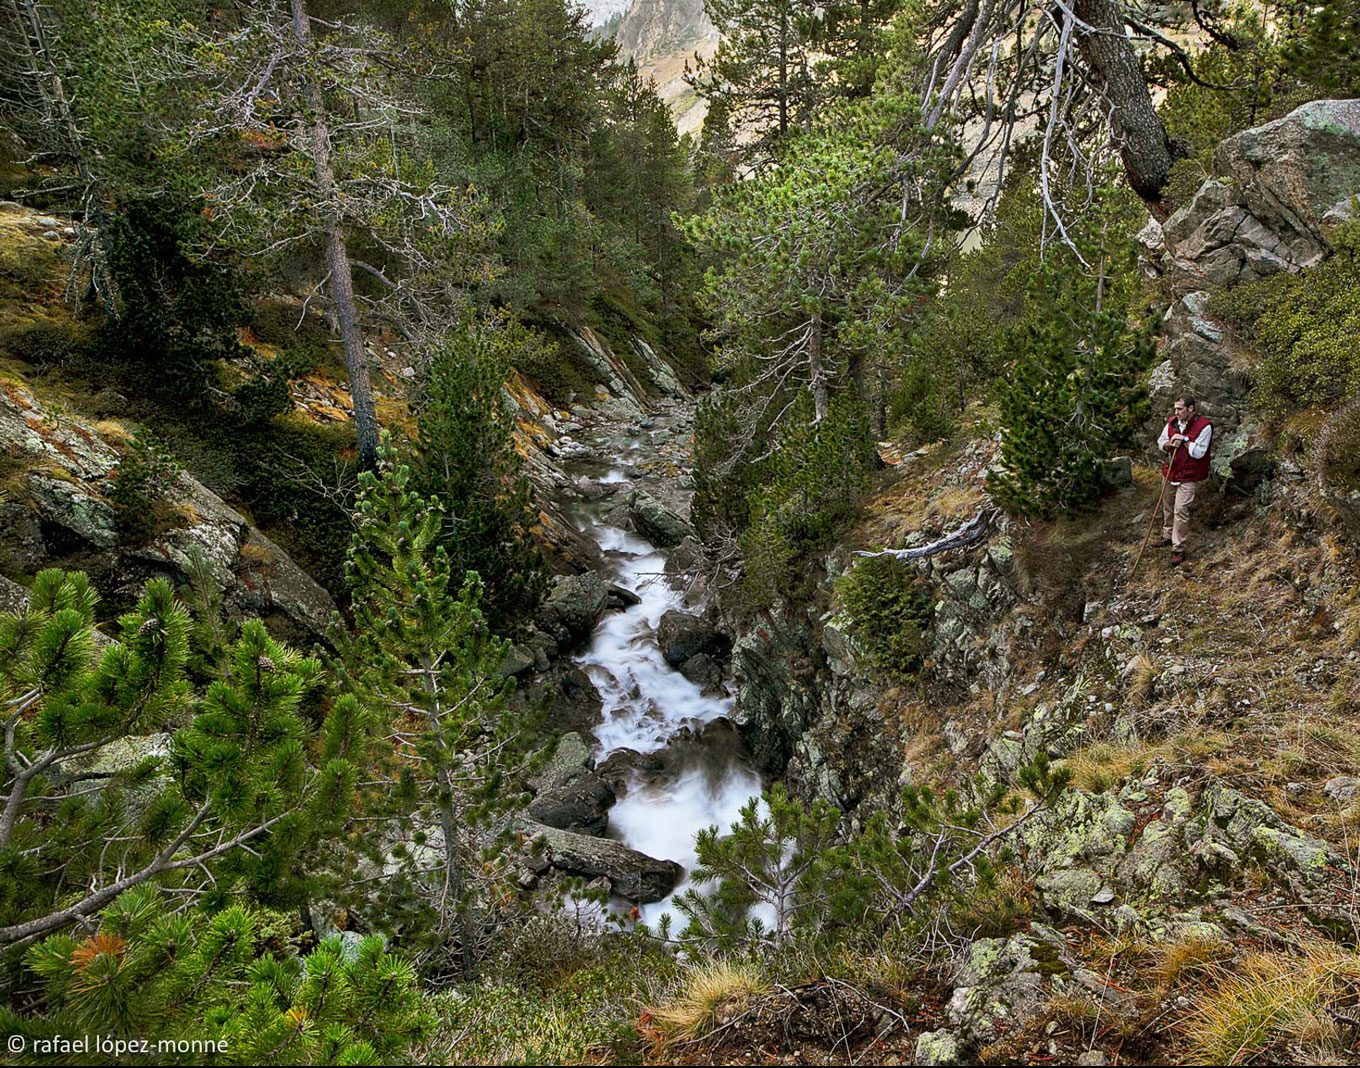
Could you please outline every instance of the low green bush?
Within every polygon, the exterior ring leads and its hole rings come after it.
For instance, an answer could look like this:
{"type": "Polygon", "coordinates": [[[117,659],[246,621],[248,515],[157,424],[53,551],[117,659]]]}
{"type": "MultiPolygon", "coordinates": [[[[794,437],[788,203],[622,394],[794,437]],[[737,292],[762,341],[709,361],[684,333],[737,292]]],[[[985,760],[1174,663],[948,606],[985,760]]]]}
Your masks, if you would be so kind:
{"type": "Polygon", "coordinates": [[[120,538],[128,545],[144,544],[169,521],[166,491],[179,470],[173,458],[155,438],[140,430],[132,439],[121,462],[114,472],[108,495],[114,505],[116,522],[120,538]]]}
{"type": "Polygon", "coordinates": [[[0,347],[21,361],[40,368],[48,366],[65,364],[80,353],[86,343],[85,333],[75,324],[68,321],[51,322],[39,321],[14,327],[5,333],[0,342],[0,347]]]}
{"type": "Polygon", "coordinates": [[[1360,349],[1355,342],[1360,333],[1360,221],[1348,221],[1330,234],[1336,255],[1320,265],[1297,274],[1280,274],[1215,294],[1210,311],[1238,326],[1239,337],[1254,353],[1252,402],[1263,417],[1276,426],[1303,407],[1332,408],[1360,395],[1360,349]]]}
{"type": "Polygon", "coordinates": [[[849,634],[867,651],[870,667],[885,674],[903,677],[913,676],[920,668],[932,615],[933,599],[929,584],[911,564],[888,557],[872,557],[859,560],[836,584],[837,599],[849,621],[849,634]]]}

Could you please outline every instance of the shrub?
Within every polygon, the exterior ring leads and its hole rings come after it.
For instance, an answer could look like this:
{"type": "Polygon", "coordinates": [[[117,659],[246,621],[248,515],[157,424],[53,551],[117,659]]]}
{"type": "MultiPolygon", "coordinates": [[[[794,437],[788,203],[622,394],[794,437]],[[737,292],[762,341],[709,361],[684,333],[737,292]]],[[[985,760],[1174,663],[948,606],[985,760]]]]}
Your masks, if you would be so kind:
{"type": "Polygon", "coordinates": [[[869,476],[874,456],[863,414],[855,403],[838,397],[825,419],[815,423],[811,421],[810,402],[805,393],[788,419],[784,431],[766,460],[753,466],[754,483],[749,493],[749,525],[740,540],[746,570],[743,591],[749,604],[756,607],[796,591],[807,572],[802,566],[811,554],[827,548],[857,515],[869,493],[869,476]]]}
{"type": "Polygon", "coordinates": [[[1360,330],[1360,221],[1350,221],[1336,228],[1330,236],[1337,253],[1323,264],[1298,274],[1281,274],[1216,294],[1210,310],[1240,327],[1240,335],[1260,359],[1254,370],[1253,404],[1276,426],[1301,407],[1333,407],[1360,395],[1360,352],[1354,341],[1360,330]]]}
{"type": "Polygon", "coordinates": [[[2,342],[3,348],[17,358],[29,364],[41,367],[66,363],[80,352],[85,342],[84,334],[74,323],[63,322],[36,322],[17,327],[7,332],[2,342]]]}
{"type": "Polygon", "coordinates": [[[1012,373],[998,384],[1001,436],[998,465],[987,475],[991,496],[1007,510],[1026,515],[1045,515],[1082,508],[1106,488],[1105,461],[1130,441],[1149,404],[1139,373],[1151,365],[1155,350],[1149,333],[1133,329],[1121,314],[1093,310],[1084,291],[1089,281],[1077,267],[1053,260],[1042,269],[1034,283],[1033,307],[1051,309],[1028,319],[1009,339],[1012,373]]]}
{"type": "Polygon", "coordinates": [[[931,620],[933,600],[928,584],[911,564],[887,556],[860,559],[837,583],[836,594],[850,621],[850,634],[867,650],[870,667],[890,675],[911,676],[919,669],[925,645],[925,633],[931,620]]]}
{"type": "Polygon", "coordinates": [[[204,261],[191,251],[200,240],[205,223],[196,203],[186,198],[169,196],[155,199],[134,199],[122,204],[104,231],[109,271],[117,297],[110,295],[109,320],[94,337],[95,353],[119,372],[127,387],[142,396],[178,407],[203,405],[216,362],[241,354],[235,330],[243,318],[236,278],[229,264],[204,261]]]}
{"type": "Polygon", "coordinates": [[[578,399],[591,396],[596,383],[595,372],[576,351],[575,343],[566,343],[527,327],[517,339],[513,362],[517,369],[536,384],[543,395],[556,406],[566,408],[578,399]]]}
{"type": "Polygon", "coordinates": [[[453,573],[476,572],[485,587],[482,607],[494,631],[504,634],[514,633],[533,615],[545,592],[546,580],[541,553],[532,530],[539,518],[514,440],[514,419],[503,392],[512,354],[523,345],[537,342],[533,333],[511,319],[465,320],[431,359],[420,404],[413,476],[417,492],[443,507],[440,545],[448,555],[453,573]]]}
{"type": "Polygon", "coordinates": [[[168,505],[165,499],[166,492],[176,476],[178,468],[173,459],[153,436],[139,430],[131,440],[124,458],[114,472],[108,495],[115,508],[115,518],[121,539],[128,545],[143,544],[168,522],[168,505]]]}

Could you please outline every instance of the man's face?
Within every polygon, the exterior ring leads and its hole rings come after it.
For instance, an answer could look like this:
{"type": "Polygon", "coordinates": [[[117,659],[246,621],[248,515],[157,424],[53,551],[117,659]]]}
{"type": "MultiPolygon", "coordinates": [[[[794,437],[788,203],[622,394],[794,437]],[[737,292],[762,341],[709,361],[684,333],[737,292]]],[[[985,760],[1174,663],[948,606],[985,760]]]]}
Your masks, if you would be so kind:
{"type": "Polygon", "coordinates": [[[1181,401],[1177,400],[1174,405],[1174,409],[1175,415],[1178,421],[1185,422],[1192,418],[1194,413],[1194,406],[1188,406],[1181,401]]]}

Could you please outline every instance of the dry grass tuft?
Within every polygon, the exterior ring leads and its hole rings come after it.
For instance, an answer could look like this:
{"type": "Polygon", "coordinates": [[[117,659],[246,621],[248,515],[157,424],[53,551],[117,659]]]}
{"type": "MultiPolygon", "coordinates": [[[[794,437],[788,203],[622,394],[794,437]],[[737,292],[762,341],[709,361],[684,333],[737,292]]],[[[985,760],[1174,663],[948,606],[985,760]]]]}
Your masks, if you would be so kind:
{"type": "Polygon", "coordinates": [[[1130,742],[1098,741],[1069,755],[1063,763],[1071,771],[1073,785],[1088,792],[1099,793],[1119,785],[1131,775],[1144,771],[1155,759],[1162,759],[1174,764],[1198,763],[1224,750],[1231,742],[1226,735],[1185,730],[1157,742],[1130,742]]]}
{"type": "Polygon", "coordinates": [[[1135,709],[1145,705],[1152,696],[1157,675],[1156,666],[1146,654],[1140,653],[1129,665],[1126,683],[1126,698],[1135,709]]]}
{"type": "Polygon", "coordinates": [[[1151,975],[1163,990],[1168,990],[1184,979],[1204,976],[1212,972],[1213,968],[1232,954],[1232,948],[1224,939],[1200,934],[1193,934],[1158,945],[1154,948],[1151,975]]]}
{"type": "Polygon", "coordinates": [[[769,984],[753,966],[720,961],[694,966],[685,973],[680,990],[667,1005],[650,1010],[651,1023],[664,1041],[673,1042],[691,1041],[705,1034],[721,1023],[721,1017],[737,1011],[753,997],[769,990],[769,984]]]}
{"type": "Polygon", "coordinates": [[[1193,1010],[1184,1026],[1193,1063],[1235,1065],[1289,1045],[1302,1050],[1304,1063],[1335,1063],[1344,1053],[1342,1032],[1332,1012],[1353,1016],[1355,999],[1360,996],[1360,955],[1327,942],[1307,943],[1300,955],[1256,953],[1231,970],[1221,965],[1213,967],[1214,982],[1195,996],[1193,1010]]]}

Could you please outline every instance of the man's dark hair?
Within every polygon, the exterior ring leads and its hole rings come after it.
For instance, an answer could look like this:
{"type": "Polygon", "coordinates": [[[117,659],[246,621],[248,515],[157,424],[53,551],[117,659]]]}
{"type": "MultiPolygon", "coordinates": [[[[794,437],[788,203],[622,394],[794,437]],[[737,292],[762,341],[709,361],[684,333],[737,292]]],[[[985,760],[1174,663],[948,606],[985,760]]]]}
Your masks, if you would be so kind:
{"type": "Polygon", "coordinates": [[[1192,396],[1184,395],[1178,398],[1180,402],[1187,407],[1197,407],[1195,400],[1192,396]]]}

